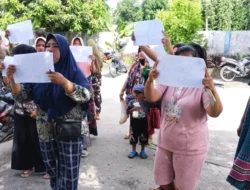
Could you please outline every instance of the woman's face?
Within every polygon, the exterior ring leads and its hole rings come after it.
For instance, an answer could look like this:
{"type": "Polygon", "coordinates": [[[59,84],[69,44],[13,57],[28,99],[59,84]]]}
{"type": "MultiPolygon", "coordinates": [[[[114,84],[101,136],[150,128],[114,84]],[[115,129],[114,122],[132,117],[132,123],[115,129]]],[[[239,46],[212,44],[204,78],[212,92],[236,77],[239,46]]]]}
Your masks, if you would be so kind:
{"type": "Polygon", "coordinates": [[[45,41],[43,40],[38,40],[36,44],[36,51],[39,52],[44,52],[45,50],[45,41]]]}
{"type": "Polygon", "coordinates": [[[73,46],[82,46],[81,41],[79,39],[75,39],[73,43],[73,46]]]}
{"type": "Polygon", "coordinates": [[[53,38],[51,39],[50,39],[46,45],[46,50],[52,53],[53,53],[53,57],[54,63],[55,65],[60,59],[60,50],[58,45],[55,39],[53,38]]]}

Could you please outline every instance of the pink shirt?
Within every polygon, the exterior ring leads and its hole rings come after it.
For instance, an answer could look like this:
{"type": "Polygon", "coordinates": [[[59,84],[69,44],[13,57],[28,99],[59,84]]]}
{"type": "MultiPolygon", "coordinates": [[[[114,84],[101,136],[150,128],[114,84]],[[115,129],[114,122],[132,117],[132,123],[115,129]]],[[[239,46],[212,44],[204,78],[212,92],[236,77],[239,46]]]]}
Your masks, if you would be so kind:
{"type": "Polygon", "coordinates": [[[85,63],[81,62],[78,62],[77,64],[78,66],[85,75],[87,77],[89,77],[91,74],[91,62],[83,62],[85,63]]]}
{"type": "Polygon", "coordinates": [[[162,148],[178,154],[182,154],[191,155],[200,154],[204,153],[208,151],[208,138],[207,115],[206,110],[209,106],[209,98],[205,90],[206,89],[187,88],[183,88],[169,87],[162,85],[156,85],[155,89],[156,89],[160,96],[162,96],[162,107],[161,126],[160,133],[158,139],[158,146],[162,148]]]}

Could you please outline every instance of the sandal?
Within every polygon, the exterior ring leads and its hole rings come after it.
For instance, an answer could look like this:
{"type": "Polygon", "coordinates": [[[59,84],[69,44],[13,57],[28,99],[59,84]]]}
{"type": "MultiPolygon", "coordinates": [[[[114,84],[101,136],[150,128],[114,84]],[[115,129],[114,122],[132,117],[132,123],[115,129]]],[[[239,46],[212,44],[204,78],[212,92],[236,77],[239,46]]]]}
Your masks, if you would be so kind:
{"type": "Polygon", "coordinates": [[[146,159],[148,156],[146,152],[145,151],[141,151],[140,156],[142,159],[146,159]]]}
{"type": "Polygon", "coordinates": [[[33,169],[32,170],[28,170],[24,171],[23,172],[21,175],[21,177],[26,178],[27,178],[36,171],[33,169]]]}
{"type": "Polygon", "coordinates": [[[128,158],[132,159],[138,155],[139,154],[135,151],[131,151],[128,156],[128,158]]]}
{"type": "Polygon", "coordinates": [[[50,179],[49,173],[48,175],[47,173],[42,177],[45,179],[50,179]]]}

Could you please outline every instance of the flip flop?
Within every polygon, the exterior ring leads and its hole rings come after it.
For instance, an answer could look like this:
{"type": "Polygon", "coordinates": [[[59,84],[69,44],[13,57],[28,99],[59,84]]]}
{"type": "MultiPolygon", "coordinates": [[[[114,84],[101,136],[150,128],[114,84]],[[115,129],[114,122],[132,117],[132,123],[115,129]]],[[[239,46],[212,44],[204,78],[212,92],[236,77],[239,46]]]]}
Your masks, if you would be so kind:
{"type": "Polygon", "coordinates": [[[141,151],[140,156],[142,159],[146,159],[148,156],[146,152],[145,151],[141,151]]]}
{"type": "Polygon", "coordinates": [[[138,155],[139,154],[135,151],[131,151],[128,156],[128,158],[132,159],[138,155]]]}
{"type": "Polygon", "coordinates": [[[50,177],[47,173],[42,177],[45,179],[50,179],[50,177]]]}
{"type": "Polygon", "coordinates": [[[24,171],[23,172],[21,175],[21,177],[26,178],[27,178],[36,171],[33,169],[32,170],[28,170],[24,171]]]}

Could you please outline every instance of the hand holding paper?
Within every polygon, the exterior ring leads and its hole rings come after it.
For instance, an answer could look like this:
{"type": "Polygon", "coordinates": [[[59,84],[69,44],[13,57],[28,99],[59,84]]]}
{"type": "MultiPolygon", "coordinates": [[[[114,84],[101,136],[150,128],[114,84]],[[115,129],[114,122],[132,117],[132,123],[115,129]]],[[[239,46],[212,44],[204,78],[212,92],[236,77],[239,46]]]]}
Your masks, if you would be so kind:
{"type": "Polygon", "coordinates": [[[14,65],[16,65],[16,71],[14,74],[14,79],[16,83],[44,83],[51,82],[49,78],[46,73],[50,70],[54,72],[53,54],[48,52],[42,52],[38,53],[23,54],[15,55],[14,58],[14,65]]]}
{"type": "Polygon", "coordinates": [[[202,81],[205,75],[205,70],[206,66],[204,60],[200,58],[188,57],[180,56],[166,55],[162,57],[161,58],[158,65],[158,71],[160,71],[159,77],[158,77],[156,83],[174,87],[182,87],[199,88],[203,88],[203,86],[202,81]]]}
{"type": "Polygon", "coordinates": [[[90,59],[90,55],[94,54],[93,53],[93,51],[92,47],[80,46],[70,46],[71,51],[77,63],[78,62],[92,62],[91,57],[90,59]]]}
{"type": "Polygon", "coordinates": [[[27,21],[20,22],[15,24],[8,25],[7,28],[8,31],[10,35],[9,36],[10,43],[19,42],[24,42],[28,40],[33,39],[34,37],[32,29],[32,25],[31,20],[27,20],[27,21]]]}
{"type": "Polygon", "coordinates": [[[14,64],[14,57],[8,56],[6,56],[3,62],[4,67],[2,71],[2,76],[7,76],[7,68],[10,66],[8,65],[14,64]]]}
{"type": "Polygon", "coordinates": [[[163,23],[159,20],[148,20],[150,21],[146,21],[136,22],[134,28],[134,32],[135,40],[136,38],[135,44],[139,46],[144,45],[162,45],[162,40],[163,36],[162,31],[164,31],[163,23]]]}

